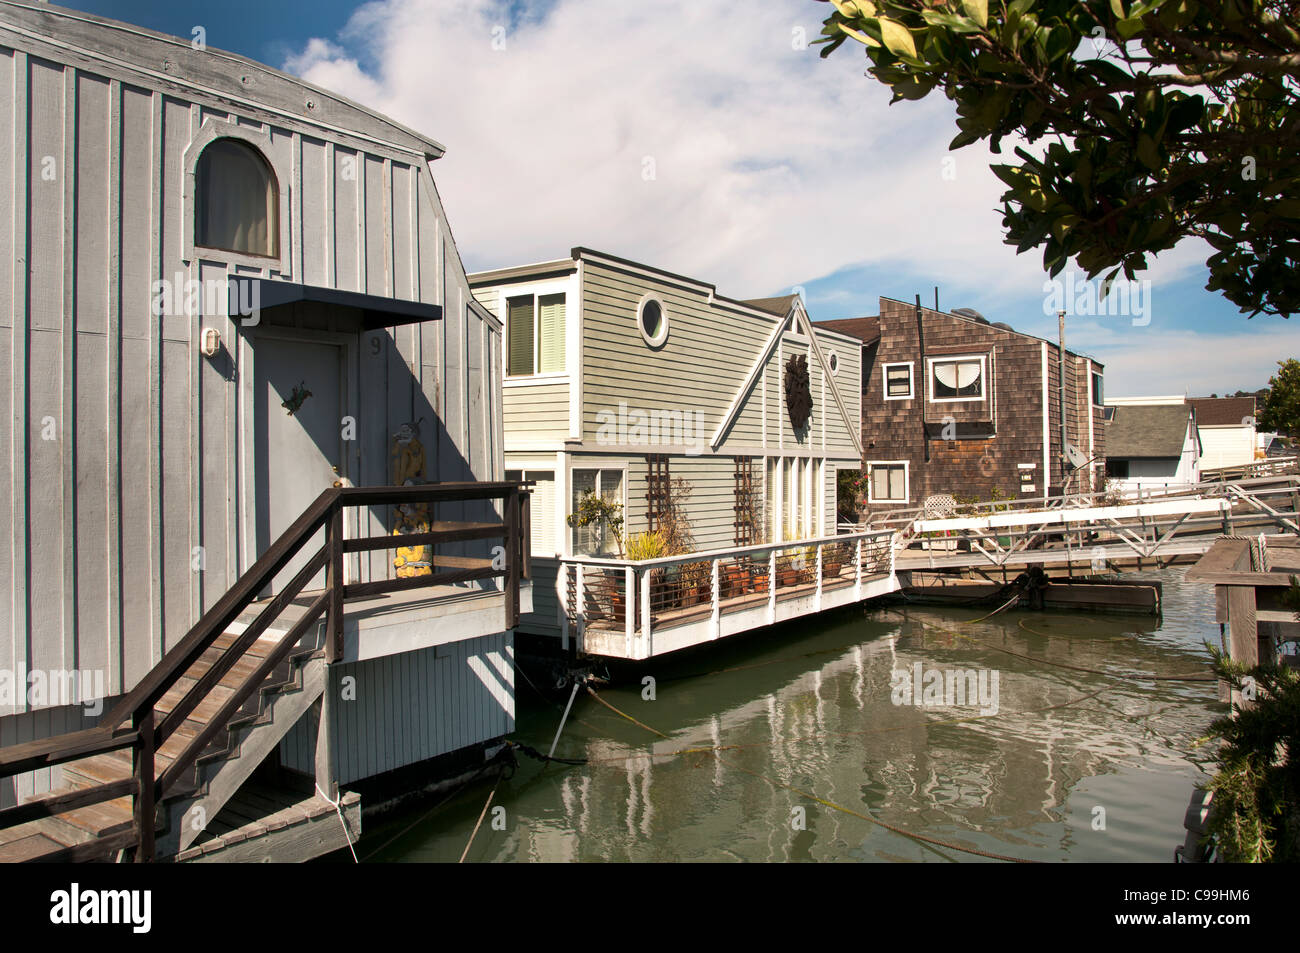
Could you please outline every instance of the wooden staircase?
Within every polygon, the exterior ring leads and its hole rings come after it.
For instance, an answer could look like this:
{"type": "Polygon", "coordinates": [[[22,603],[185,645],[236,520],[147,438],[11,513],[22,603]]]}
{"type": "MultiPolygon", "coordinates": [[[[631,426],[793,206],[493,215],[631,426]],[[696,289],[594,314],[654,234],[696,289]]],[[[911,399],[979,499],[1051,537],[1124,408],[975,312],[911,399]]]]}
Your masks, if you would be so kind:
{"type": "MultiPolygon", "coordinates": [[[[159,805],[162,822],[157,843],[159,856],[170,856],[188,847],[279,741],[321,695],[325,679],[324,651],[311,646],[299,649],[275,667],[258,688],[214,736],[159,805]]],[[[121,797],[23,824],[0,833],[0,861],[48,859],[78,845],[90,843],[132,830],[134,819],[131,797],[121,797]]],[[[239,689],[239,683],[268,657],[275,644],[262,639],[251,646],[155,753],[155,768],[165,771],[239,689]]],[[[88,757],[63,765],[63,786],[41,797],[54,797],[130,780],[133,769],[130,754],[120,751],[88,757]]],[[[154,707],[155,722],[162,722],[238,637],[228,632],[217,639],[154,707]]]]}
{"type": "MultiPolygon", "coordinates": [[[[331,663],[342,661],[344,600],[481,579],[501,578],[508,626],[518,623],[520,580],[528,578],[529,489],[525,482],[435,484],[403,487],[337,488],[325,491],[163,658],[94,728],[0,749],[0,778],[61,764],[64,784],[57,790],[0,811],[0,861],[100,860],[128,855],[137,862],[174,857],[193,844],[264,759],[322,695],[331,663]],[[504,518],[499,522],[431,522],[430,532],[343,539],[343,509],[464,502],[499,500],[504,518]],[[403,547],[495,539],[504,541],[505,566],[491,558],[434,555],[434,572],[424,576],[344,584],[344,554],[403,547]],[[257,601],[285,568],[312,545],[323,529],[324,543],[272,599],[257,601]],[[308,593],[304,587],[324,569],[325,589],[308,593]],[[296,601],[292,624],[280,621],[285,610],[296,601]]],[[[316,779],[326,805],[334,804],[338,793],[331,779],[316,779]]]]}

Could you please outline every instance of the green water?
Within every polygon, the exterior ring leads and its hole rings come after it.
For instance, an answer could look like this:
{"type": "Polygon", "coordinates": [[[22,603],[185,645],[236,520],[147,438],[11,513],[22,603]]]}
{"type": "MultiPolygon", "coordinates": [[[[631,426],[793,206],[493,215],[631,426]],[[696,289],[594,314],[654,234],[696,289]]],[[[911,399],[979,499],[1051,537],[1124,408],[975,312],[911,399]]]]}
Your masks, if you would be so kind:
{"type": "MultiPolygon", "coordinates": [[[[1218,711],[1214,683],[1115,678],[1076,669],[1131,675],[1209,674],[1204,641],[1219,642],[1211,588],[1182,583],[1182,568],[1144,575],[1165,582],[1163,619],[1012,611],[973,625],[960,624],[989,610],[892,609],[808,619],[645,665],[630,682],[601,690],[609,703],[669,737],[660,738],[580,695],[555,754],[592,762],[575,768],[523,760],[513,777],[498,782],[489,812],[469,851],[468,861],[869,861],[990,862],[979,855],[921,843],[855,815],[966,848],[1037,861],[1170,861],[1183,838],[1182,817],[1206,754],[1192,746],[1218,711]],[[997,673],[996,715],[973,705],[904,705],[892,672],[913,672],[918,661],[927,670],[982,672],[989,690],[997,673]],[[642,676],[655,678],[655,700],[643,698],[642,676]]],[[[466,847],[494,781],[474,785],[430,812],[429,803],[369,826],[358,853],[370,861],[456,861],[466,847]]],[[[517,677],[518,740],[547,751],[561,713],[517,677]]]]}

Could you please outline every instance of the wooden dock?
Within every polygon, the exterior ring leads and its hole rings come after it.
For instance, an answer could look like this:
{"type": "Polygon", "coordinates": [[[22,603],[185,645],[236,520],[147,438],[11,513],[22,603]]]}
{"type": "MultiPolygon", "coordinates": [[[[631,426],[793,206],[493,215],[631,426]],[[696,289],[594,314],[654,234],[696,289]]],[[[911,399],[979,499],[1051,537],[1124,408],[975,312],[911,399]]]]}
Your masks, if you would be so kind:
{"type": "Polygon", "coordinates": [[[266,785],[249,783],[231,799],[194,844],[176,856],[177,862],[200,863],[232,863],[303,862],[339,850],[345,850],[358,841],[361,834],[361,797],[355,792],[344,792],[337,808],[317,792],[305,795],[266,785]]]}

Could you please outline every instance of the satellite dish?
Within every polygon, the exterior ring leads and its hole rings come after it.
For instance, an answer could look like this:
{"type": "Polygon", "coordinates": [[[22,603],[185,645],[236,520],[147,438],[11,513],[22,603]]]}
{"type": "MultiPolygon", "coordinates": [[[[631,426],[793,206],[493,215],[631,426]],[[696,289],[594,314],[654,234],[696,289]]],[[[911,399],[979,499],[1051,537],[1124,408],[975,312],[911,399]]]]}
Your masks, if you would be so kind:
{"type": "Polygon", "coordinates": [[[1080,469],[1087,465],[1088,459],[1085,454],[1072,445],[1067,443],[1065,447],[1065,457],[1071,469],[1080,469]]]}

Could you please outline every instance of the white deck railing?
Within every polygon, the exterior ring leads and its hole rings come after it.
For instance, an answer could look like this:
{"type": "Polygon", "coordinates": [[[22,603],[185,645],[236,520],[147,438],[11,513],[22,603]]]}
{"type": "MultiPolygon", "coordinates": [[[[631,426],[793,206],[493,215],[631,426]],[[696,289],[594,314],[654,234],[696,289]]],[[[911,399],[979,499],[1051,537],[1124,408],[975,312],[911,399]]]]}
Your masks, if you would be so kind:
{"type": "Polygon", "coordinates": [[[705,629],[699,641],[719,637],[725,617],[742,612],[762,617],[767,625],[780,620],[779,603],[799,597],[810,600],[812,612],[866,598],[865,583],[893,575],[893,531],[876,529],[808,539],[728,548],[639,561],[593,556],[560,557],[558,586],[564,643],[575,634],[581,646],[588,629],[624,635],[630,653],[635,639],[643,639],[647,645],[655,632],[686,625],[705,629]]]}

